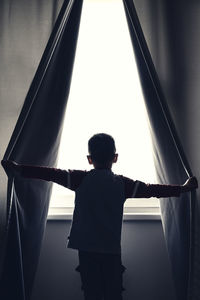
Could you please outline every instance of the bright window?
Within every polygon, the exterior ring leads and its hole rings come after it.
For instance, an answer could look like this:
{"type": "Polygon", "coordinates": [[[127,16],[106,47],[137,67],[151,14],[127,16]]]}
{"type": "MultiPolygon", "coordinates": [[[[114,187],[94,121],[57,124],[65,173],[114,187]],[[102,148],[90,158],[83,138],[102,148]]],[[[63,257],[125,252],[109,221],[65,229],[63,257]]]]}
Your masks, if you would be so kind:
{"type": "MultiPolygon", "coordinates": [[[[148,121],[139,80],[126,20],[123,5],[121,0],[84,0],[79,35],[70,93],[68,101],[58,160],[58,167],[62,169],[77,169],[90,170],[92,166],[87,163],[86,155],[88,154],[87,145],[88,140],[93,134],[103,132],[110,134],[114,137],[119,155],[118,162],[113,165],[113,172],[136,179],[151,183],[155,182],[155,174],[150,136],[148,126],[148,121]]],[[[54,184],[49,215],[71,213],[74,205],[74,193],[69,190],[58,185],[54,184]]],[[[157,199],[127,199],[125,206],[125,213],[144,212],[148,213],[153,206],[159,213],[159,207],[157,199]]]]}

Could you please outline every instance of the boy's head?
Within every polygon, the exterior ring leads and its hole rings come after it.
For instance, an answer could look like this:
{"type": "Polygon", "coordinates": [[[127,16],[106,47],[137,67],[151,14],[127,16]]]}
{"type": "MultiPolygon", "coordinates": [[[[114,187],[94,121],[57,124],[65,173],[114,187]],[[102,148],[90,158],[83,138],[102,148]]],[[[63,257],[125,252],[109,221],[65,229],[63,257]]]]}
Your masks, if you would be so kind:
{"type": "Polygon", "coordinates": [[[114,139],[109,135],[104,133],[98,133],[100,134],[96,134],[89,139],[88,144],[88,149],[89,153],[88,158],[89,163],[94,165],[94,167],[101,168],[111,168],[112,164],[113,163],[117,161],[117,157],[118,155],[114,152],[116,152],[115,143],[114,139]]]}

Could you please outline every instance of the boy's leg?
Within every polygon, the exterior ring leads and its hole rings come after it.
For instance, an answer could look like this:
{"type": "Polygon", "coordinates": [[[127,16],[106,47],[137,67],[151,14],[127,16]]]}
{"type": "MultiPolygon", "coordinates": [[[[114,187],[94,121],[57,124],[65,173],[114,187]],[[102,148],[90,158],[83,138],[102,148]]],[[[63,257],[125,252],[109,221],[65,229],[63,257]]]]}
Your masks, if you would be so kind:
{"type": "Polygon", "coordinates": [[[125,269],[122,265],[121,260],[121,255],[113,255],[105,254],[104,257],[102,264],[103,279],[104,293],[104,300],[122,300],[123,282],[123,273],[125,269]]]}
{"type": "Polygon", "coordinates": [[[103,298],[102,282],[101,275],[100,265],[99,261],[98,254],[83,251],[79,251],[79,259],[81,280],[82,282],[82,286],[84,294],[84,299],[87,300],[102,300],[103,298]]]}

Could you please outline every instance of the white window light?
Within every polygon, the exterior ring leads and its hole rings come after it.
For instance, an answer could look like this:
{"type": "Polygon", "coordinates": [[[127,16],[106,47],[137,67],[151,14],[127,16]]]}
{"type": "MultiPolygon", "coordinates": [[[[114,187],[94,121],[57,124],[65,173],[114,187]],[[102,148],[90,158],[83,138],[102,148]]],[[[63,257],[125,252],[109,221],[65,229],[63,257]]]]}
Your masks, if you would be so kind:
{"type": "MultiPolygon", "coordinates": [[[[103,132],[110,134],[114,137],[119,155],[118,162],[113,165],[113,172],[138,180],[151,183],[155,183],[155,170],[153,161],[151,140],[148,125],[148,120],[131,43],[124,11],[122,0],[85,0],[83,6],[79,35],[70,93],[68,101],[58,160],[58,167],[62,169],[76,169],[91,170],[86,158],[88,140],[93,134],[103,132]]],[[[71,218],[74,205],[74,192],[55,184],[54,183],[49,212],[49,218],[71,218]]],[[[124,214],[125,218],[132,216],[137,217],[152,216],[159,217],[160,211],[158,199],[152,198],[150,199],[129,199],[125,201],[124,214]]]]}

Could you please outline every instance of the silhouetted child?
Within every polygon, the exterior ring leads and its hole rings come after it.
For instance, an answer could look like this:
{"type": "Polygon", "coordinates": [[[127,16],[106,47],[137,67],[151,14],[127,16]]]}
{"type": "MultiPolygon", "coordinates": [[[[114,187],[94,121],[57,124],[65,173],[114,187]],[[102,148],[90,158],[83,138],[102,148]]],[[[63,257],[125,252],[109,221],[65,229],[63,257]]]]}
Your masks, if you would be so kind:
{"type": "Polygon", "coordinates": [[[10,167],[14,171],[25,177],[41,179],[55,182],[65,187],[75,191],[75,205],[72,224],[68,244],[68,248],[78,249],[79,261],[79,266],[76,270],[80,271],[85,300],[122,300],[122,274],[124,270],[121,260],[121,232],[124,202],[128,198],[171,197],[177,197],[183,192],[187,192],[197,187],[197,181],[195,177],[189,178],[184,185],[169,185],[147,184],[140,181],[135,181],[121,175],[114,174],[111,170],[112,164],[117,162],[118,154],[116,154],[115,143],[112,137],[109,135],[101,133],[95,135],[89,140],[88,145],[89,155],[87,156],[89,164],[93,165],[95,168],[89,171],[71,170],[63,170],[45,167],[20,165],[13,162],[5,161],[1,163],[6,167],[10,167]]]}

